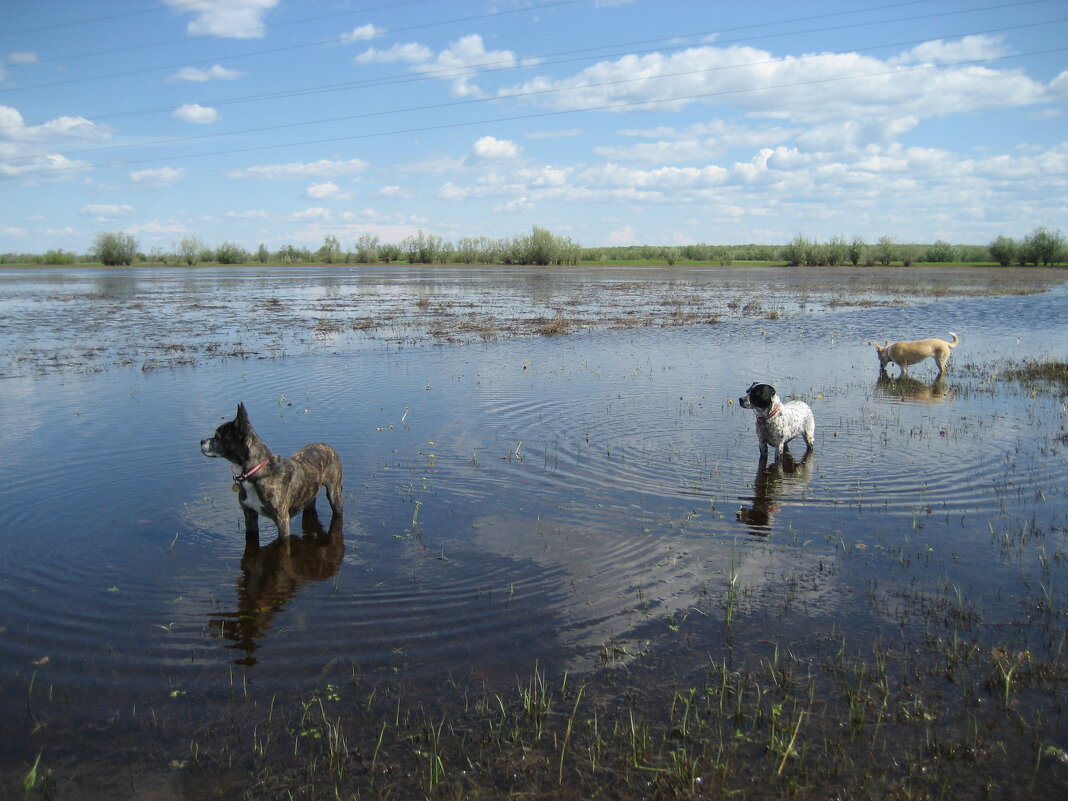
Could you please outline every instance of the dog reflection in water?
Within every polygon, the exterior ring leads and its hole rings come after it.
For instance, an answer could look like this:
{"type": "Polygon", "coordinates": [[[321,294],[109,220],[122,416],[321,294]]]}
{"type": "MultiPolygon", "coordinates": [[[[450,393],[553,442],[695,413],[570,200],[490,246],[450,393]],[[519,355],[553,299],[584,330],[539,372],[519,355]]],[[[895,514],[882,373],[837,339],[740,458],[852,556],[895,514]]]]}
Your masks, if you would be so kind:
{"type": "Polygon", "coordinates": [[[258,663],[254,653],[260,648],[259,640],[266,636],[275,614],[284,608],[302,586],[310,582],[326,580],[336,575],[342,562],[344,551],[342,515],[333,514],[329,530],[325,531],[313,506],[304,512],[301,519],[302,536],[289,536],[288,541],[277,539],[262,547],[255,536],[248,536],[241,564],[236,612],[214,614],[209,622],[215,636],[222,637],[230,641],[227,647],[244,651],[244,657],[234,660],[236,664],[252,666],[258,663]]]}
{"type": "Polygon", "coordinates": [[[806,452],[800,460],[795,460],[789,451],[785,451],[780,459],[769,465],[766,457],[761,457],[753,486],[754,492],[752,498],[744,497],[740,499],[751,501],[752,506],[742,506],[737,513],[738,520],[748,526],[751,534],[766,535],[770,533],[772,521],[779,510],[779,500],[783,495],[792,493],[804,487],[811,475],[813,463],[810,459],[811,451],[806,452]]]}
{"type": "Polygon", "coordinates": [[[895,378],[889,376],[885,371],[881,371],[875,385],[875,393],[885,397],[926,402],[937,402],[942,400],[949,394],[945,375],[939,374],[933,381],[929,383],[904,375],[895,378]]]}

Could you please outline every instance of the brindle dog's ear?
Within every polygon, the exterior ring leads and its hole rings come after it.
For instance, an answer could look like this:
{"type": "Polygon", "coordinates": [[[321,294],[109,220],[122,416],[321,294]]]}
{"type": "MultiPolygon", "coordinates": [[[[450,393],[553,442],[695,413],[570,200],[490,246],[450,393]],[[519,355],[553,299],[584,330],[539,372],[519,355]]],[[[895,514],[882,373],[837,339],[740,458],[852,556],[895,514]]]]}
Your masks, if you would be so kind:
{"type": "Polygon", "coordinates": [[[243,430],[247,429],[250,425],[248,415],[243,403],[244,402],[239,402],[237,409],[237,413],[235,421],[239,428],[243,430]]]}

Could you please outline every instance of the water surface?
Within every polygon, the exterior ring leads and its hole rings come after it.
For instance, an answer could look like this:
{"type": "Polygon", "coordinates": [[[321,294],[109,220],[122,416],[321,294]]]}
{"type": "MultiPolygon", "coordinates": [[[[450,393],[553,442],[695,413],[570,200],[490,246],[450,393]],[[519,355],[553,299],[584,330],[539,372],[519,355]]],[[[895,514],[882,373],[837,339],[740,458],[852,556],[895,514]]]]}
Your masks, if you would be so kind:
{"type": "MultiPolygon", "coordinates": [[[[224,309],[334,292],[321,278],[193,275],[176,278],[41,274],[18,279],[32,293],[56,281],[54,305],[71,294],[70,281],[101,283],[101,305],[129,295],[210,287],[197,309],[151,306],[158,331],[185,330],[191,319],[205,321],[205,333],[254,352],[146,370],[142,344],[120,334],[129,321],[103,310],[77,346],[138,355],[45,369],[12,370],[0,385],[2,521],[0,529],[0,737],[15,766],[78,731],[119,732],[135,707],[198,716],[235,693],[292,690],[358,674],[430,688],[447,675],[503,683],[539,664],[575,672],[609,669],[643,657],[669,622],[689,616],[696,649],[713,656],[724,651],[723,598],[729,580],[744,589],[738,615],[754,644],[777,636],[799,648],[822,632],[848,630],[860,639],[924,625],[901,617],[906,597],[938,594],[947,584],[982,606],[984,626],[1015,626],[1020,646],[1040,647],[1019,623],[1037,582],[1049,579],[1049,556],[1065,554],[1064,399],[993,378],[1000,365],[1062,353],[1068,337],[1064,285],[1034,296],[936,298],[873,306],[820,304],[773,319],[726,315],[718,322],[614,330],[576,327],[571,335],[416,345],[350,328],[328,341],[261,332],[224,309]],[[345,520],[331,532],[326,498],[287,558],[273,545],[274,526],[263,520],[260,549],[248,550],[227,464],[200,456],[198,442],[231,415],[240,400],[269,447],[286,455],[312,440],[330,442],[345,462],[345,520]],[[818,420],[813,454],[798,440],[779,469],[760,465],[751,414],[736,399],[756,379],[809,402],[818,420]],[[881,378],[871,339],[939,335],[962,337],[945,381],[935,381],[931,363],[914,366],[910,381],[881,378]],[[998,543],[1027,525],[1050,533],[1042,549],[1007,556],[998,543]],[[25,712],[30,685],[63,703],[36,703],[31,723],[25,712]]],[[[66,333],[37,322],[15,325],[33,302],[6,297],[14,352],[61,346],[66,333]]],[[[490,297],[485,285],[472,282],[471,296],[490,297]]]]}

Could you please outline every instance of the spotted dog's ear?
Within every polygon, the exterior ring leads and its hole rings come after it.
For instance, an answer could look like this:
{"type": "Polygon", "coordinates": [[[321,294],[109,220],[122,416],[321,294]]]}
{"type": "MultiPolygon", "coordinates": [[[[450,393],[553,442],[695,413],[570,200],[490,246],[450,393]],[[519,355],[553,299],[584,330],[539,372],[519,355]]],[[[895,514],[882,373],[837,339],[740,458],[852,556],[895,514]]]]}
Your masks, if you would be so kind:
{"type": "Polygon", "coordinates": [[[759,385],[761,382],[756,381],[751,384],[746,391],[747,394],[752,391],[755,387],[759,385]]]}

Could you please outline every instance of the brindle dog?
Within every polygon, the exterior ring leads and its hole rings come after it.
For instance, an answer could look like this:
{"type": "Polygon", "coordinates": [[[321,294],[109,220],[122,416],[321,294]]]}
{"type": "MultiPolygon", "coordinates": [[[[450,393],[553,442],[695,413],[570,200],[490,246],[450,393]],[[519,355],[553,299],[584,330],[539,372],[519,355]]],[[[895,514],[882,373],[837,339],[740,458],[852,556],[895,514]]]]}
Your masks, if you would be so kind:
{"type": "Polygon", "coordinates": [[[253,430],[243,403],[239,403],[235,419],[218,427],[213,437],[201,441],[201,451],[205,456],[225,458],[243,472],[234,476],[244,517],[247,538],[258,538],[258,516],[262,514],[274,521],[280,539],[287,541],[290,534],[290,518],[298,512],[314,506],[320,487],[325,487],[333,515],[339,519],[342,515],[342,463],[334,449],[323,443],[309,444],[288,459],[273,453],[253,430]]]}

